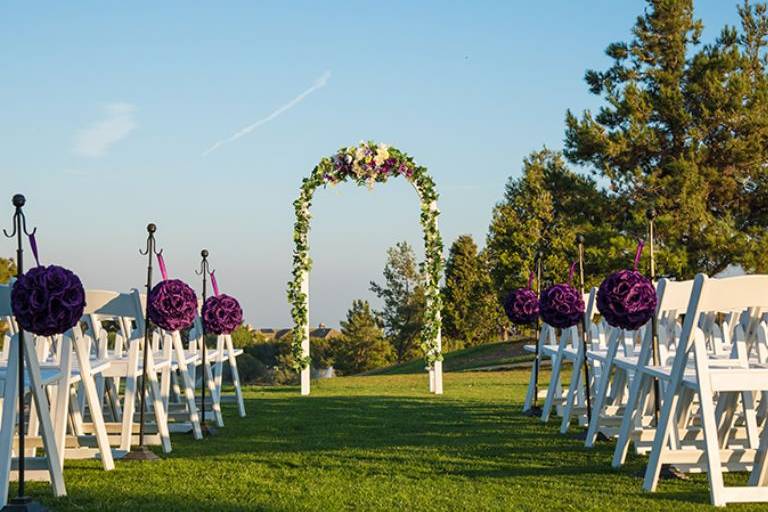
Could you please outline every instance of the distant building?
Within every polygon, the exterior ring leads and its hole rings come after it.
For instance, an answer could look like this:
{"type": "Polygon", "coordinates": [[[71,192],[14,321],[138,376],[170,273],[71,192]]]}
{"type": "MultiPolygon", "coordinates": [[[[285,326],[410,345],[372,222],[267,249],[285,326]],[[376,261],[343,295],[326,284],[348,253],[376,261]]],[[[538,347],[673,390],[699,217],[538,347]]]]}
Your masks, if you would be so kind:
{"type": "Polygon", "coordinates": [[[310,338],[328,339],[332,339],[340,336],[341,332],[334,329],[328,327],[321,322],[316,329],[310,329],[310,338]]]}
{"type": "MultiPolygon", "coordinates": [[[[266,339],[280,341],[280,340],[289,339],[292,334],[293,330],[292,328],[284,328],[280,329],[268,328],[257,328],[253,330],[260,334],[266,339]]],[[[325,324],[321,323],[315,328],[310,328],[310,338],[328,339],[332,339],[341,335],[340,331],[327,327],[325,324]]]]}

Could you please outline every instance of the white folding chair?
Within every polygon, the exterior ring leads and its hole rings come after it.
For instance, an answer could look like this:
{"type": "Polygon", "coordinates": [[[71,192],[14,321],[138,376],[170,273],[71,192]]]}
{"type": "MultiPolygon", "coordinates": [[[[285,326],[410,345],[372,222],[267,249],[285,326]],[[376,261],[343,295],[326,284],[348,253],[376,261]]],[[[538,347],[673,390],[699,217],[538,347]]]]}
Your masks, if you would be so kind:
{"type": "MultiPolygon", "coordinates": [[[[643,489],[651,491],[656,488],[662,463],[701,464],[707,472],[710,486],[710,497],[713,505],[722,506],[731,502],[768,502],[768,487],[766,480],[766,450],[768,443],[764,429],[759,446],[761,450],[756,449],[756,430],[750,414],[745,416],[749,437],[747,447],[725,446],[719,430],[716,398],[737,392],[747,402],[754,392],[768,391],[768,365],[750,362],[745,346],[747,340],[755,333],[747,331],[741,339],[734,342],[741,346],[732,358],[717,358],[708,347],[704,332],[696,324],[703,313],[715,312],[726,313],[749,310],[754,320],[749,329],[755,328],[760,311],[768,311],[768,274],[715,279],[700,274],[696,276],[679,343],[671,371],[668,376],[661,413],[646,471],[643,489]],[[698,446],[687,446],[681,449],[674,445],[672,434],[681,415],[679,408],[681,398],[686,392],[697,396],[699,403],[698,412],[704,441],[698,446]],[[748,469],[754,464],[749,486],[725,487],[723,479],[723,465],[730,469],[748,469]],[[689,360],[692,355],[694,370],[689,372],[689,360]]],[[[746,403],[748,412],[754,409],[750,403],[746,403]]]]}
{"type": "MultiPolygon", "coordinates": [[[[0,421],[0,506],[6,506],[8,497],[9,483],[13,476],[14,464],[13,452],[25,459],[25,475],[33,479],[49,479],[55,496],[66,496],[61,457],[61,446],[57,441],[50,405],[46,392],[46,386],[59,386],[59,392],[66,392],[70,373],[68,367],[72,360],[65,357],[63,361],[65,368],[57,367],[41,368],[35,345],[34,336],[24,332],[23,343],[23,354],[19,353],[19,332],[17,331],[8,340],[7,359],[0,367],[0,387],[2,391],[2,417],[0,421]],[[18,367],[19,357],[23,357],[25,362],[24,393],[29,394],[38,418],[41,434],[43,455],[39,457],[26,457],[14,442],[17,423],[25,422],[24,413],[24,403],[20,406],[22,413],[18,411],[19,372],[18,367]]],[[[10,288],[3,285],[0,289],[0,318],[9,318],[13,316],[10,304],[10,288]]],[[[63,416],[64,411],[56,411],[63,416]]]]}
{"type": "MultiPolygon", "coordinates": [[[[196,368],[199,366],[201,370],[200,382],[205,382],[208,391],[207,396],[213,418],[219,428],[224,425],[220,404],[221,388],[217,385],[212,368],[212,363],[218,363],[220,359],[219,348],[212,350],[206,346],[205,360],[205,364],[203,364],[202,352],[204,339],[201,317],[198,315],[189,334],[189,351],[194,354],[201,354],[194,360],[195,368],[195,374],[193,374],[193,382],[197,382],[196,368]]],[[[207,411],[203,411],[202,416],[208,421],[209,416],[207,411]]]]}
{"type": "MultiPolygon", "coordinates": [[[[626,375],[626,379],[630,381],[628,398],[624,407],[612,464],[614,468],[620,467],[625,462],[630,441],[634,442],[637,453],[646,453],[650,448],[655,430],[655,404],[651,404],[651,400],[655,400],[654,381],[658,378],[658,374],[670,366],[670,357],[674,357],[674,349],[680,337],[678,319],[687,309],[693,287],[693,280],[675,282],[664,278],[657,283],[657,305],[655,314],[658,324],[659,366],[653,366],[653,348],[652,329],[647,328],[643,337],[639,352],[635,354],[616,355],[614,361],[615,371],[626,375]]],[[[657,398],[660,404],[662,400],[664,381],[657,381],[661,395],[657,398]]]]}
{"type": "Polygon", "coordinates": [[[244,400],[236,360],[237,357],[243,354],[243,350],[234,347],[231,334],[217,336],[217,345],[216,352],[217,356],[214,368],[214,377],[220,401],[222,397],[222,385],[224,365],[225,361],[229,366],[229,371],[230,377],[235,393],[235,399],[238,409],[238,413],[240,417],[245,417],[246,413],[244,405],[244,400]]]}
{"type": "Polygon", "coordinates": [[[535,355],[538,353],[538,361],[535,361],[530,373],[528,386],[523,408],[524,412],[531,410],[538,400],[546,398],[547,390],[541,389],[540,378],[539,379],[543,361],[545,357],[550,357],[557,352],[557,341],[554,329],[550,326],[546,324],[542,324],[539,330],[539,334],[535,344],[528,344],[524,345],[524,350],[535,355]],[[546,346],[550,350],[545,350],[546,346]]]}
{"type": "MultiPolygon", "coordinates": [[[[598,379],[593,402],[593,409],[590,424],[585,442],[585,447],[593,447],[599,433],[609,437],[617,436],[621,430],[620,426],[627,409],[624,402],[628,393],[632,394],[631,383],[638,367],[645,367],[651,360],[653,345],[653,330],[650,322],[636,331],[627,332],[617,328],[611,328],[608,343],[608,350],[603,365],[604,370],[598,379]],[[636,341],[640,339],[639,350],[636,341]]],[[[693,281],[671,282],[663,278],[657,285],[657,307],[655,313],[657,325],[659,329],[660,350],[664,351],[670,337],[669,332],[675,330],[678,316],[687,306],[693,281]]],[[[629,411],[634,414],[634,404],[639,403],[633,399],[629,411]]],[[[644,420],[635,418],[636,423],[641,429],[644,420]]],[[[646,405],[645,399],[638,402],[646,405]]],[[[622,439],[619,444],[625,443],[626,439],[622,439]]],[[[644,390],[651,390],[648,385],[644,390]]]]}
{"type": "MultiPolygon", "coordinates": [[[[109,396],[115,421],[107,424],[110,443],[117,446],[123,451],[130,451],[132,444],[136,444],[139,426],[134,418],[138,405],[139,383],[144,373],[142,348],[144,344],[144,318],[140,295],[137,290],[127,293],[98,290],[87,290],[86,297],[88,308],[85,317],[90,330],[99,342],[100,355],[110,361],[109,367],[103,374],[106,380],[104,387],[109,396]],[[102,323],[107,320],[116,322],[119,326],[114,349],[110,351],[106,344],[107,334],[102,323]],[[121,379],[125,381],[123,398],[121,403],[118,394],[121,379]]],[[[171,453],[171,446],[167,414],[157,375],[172,364],[170,359],[150,348],[147,352],[147,394],[146,408],[154,416],[154,422],[146,427],[145,442],[149,444],[161,445],[164,453],[171,453]]]]}
{"type": "MultiPolygon", "coordinates": [[[[584,382],[581,375],[584,355],[583,344],[577,325],[569,328],[561,330],[560,341],[556,348],[552,346],[543,346],[543,353],[552,359],[552,367],[550,381],[541,418],[543,422],[548,422],[553,409],[556,407],[558,411],[563,417],[561,424],[561,431],[567,430],[571,415],[576,414],[580,417],[580,421],[584,422],[583,413],[585,413],[586,397],[584,393],[584,382]],[[561,375],[567,360],[573,364],[568,390],[563,394],[561,382],[561,375]]],[[[591,337],[593,318],[595,309],[594,304],[595,288],[588,293],[584,294],[585,310],[585,316],[591,337]]],[[[591,381],[594,372],[590,372],[591,381]]]]}
{"type": "MultiPolygon", "coordinates": [[[[586,382],[583,369],[585,364],[585,344],[581,338],[581,334],[577,333],[575,342],[570,347],[566,346],[563,351],[563,359],[571,361],[572,365],[571,379],[563,408],[560,432],[566,434],[570,426],[572,416],[576,416],[580,425],[587,425],[587,388],[590,394],[589,399],[591,401],[594,385],[595,369],[597,365],[591,364],[596,361],[595,357],[588,363],[589,383],[586,382]]],[[[593,352],[605,352],[605,346],[600,344],[599,336],[596,340],[592,337],[600,332],[594,329],[594,318],[596,311],[596,288],[592,288],[588,294],[584,294],[585,310],[584,319],[587,330],[586,335],[592,344],[594,340],[599,348],[593,352]]]]}

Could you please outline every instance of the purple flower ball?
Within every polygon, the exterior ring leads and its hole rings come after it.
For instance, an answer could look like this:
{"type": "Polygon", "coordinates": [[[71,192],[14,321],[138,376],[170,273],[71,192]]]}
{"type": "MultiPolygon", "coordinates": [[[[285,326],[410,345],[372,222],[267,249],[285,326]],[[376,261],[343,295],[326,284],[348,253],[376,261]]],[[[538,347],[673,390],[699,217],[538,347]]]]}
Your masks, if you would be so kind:
{"type": "Polygon", "coordinates": [[[14,316],[22,329],[41,336],[50,336],[63,333],[77,324],[82,316],[86,304],[84,288],[78,276],[69,270],[56,265],[32,267],[14,283],[11,294],[11,305],[14,316]]]}
{"type": "Polygon", "coordinates": [[[503,302],[504,309],[511,322],[517,324],[532,324],[537,318],[539,314],[539,303],[538,298],[535,292],[528,288],[519,288],[513,290],[508,293],[503,302]]]}
{"type": "Polygon", "coordinates": [[[622,270],[610,274],[600,285],[597,296],[597,307],[609,325],[628,330],[635,330],[646,324],[654,314],[657,303],[656,291],[650,280],[637,271],[633,270],[622,270]]]}
{"type": "Polygon", "coordinates": [[[148,297],[149,303],[148,311],[150,320],[166,331],[175,331],[183,329],[191,325],[197,313],[197,299],[194,290],[179,279],[163,280],[152,288],[148,297]]]}
{"type": "Polygon", "coordinates": [[[580,322],[585,311],[585,306],[582,294],[572,286],[568,284],[557,284],[545,290],[542,294],[540,301],[540,314],[543,320],[548,324],[557,328],[568,328],[574,326],[580,322]]]}
{"type": "Polygon", "coordinates": [[[242,323],[243,317],[242,309],[237,300],[229,295],[221,294],[220,295],[211,297],[206,300],[202,308],[202,317],[206,332],[212,334],[229,334],[242,323]]]}

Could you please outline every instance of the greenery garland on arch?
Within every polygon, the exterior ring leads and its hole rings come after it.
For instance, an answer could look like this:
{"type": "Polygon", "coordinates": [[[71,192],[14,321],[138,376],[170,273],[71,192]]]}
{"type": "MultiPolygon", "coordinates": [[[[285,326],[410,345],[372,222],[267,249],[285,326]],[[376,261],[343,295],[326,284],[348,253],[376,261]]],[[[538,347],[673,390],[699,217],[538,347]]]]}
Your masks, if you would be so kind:
{"type": "Polygon", "coordinates": [[[439,283],[443,268],[442,250],[444,245],[436,222],[440,212],[437,206],[438,196],[435,185],[426,168],[418,165],[407,154],[389,146],[362,141],[358,146],[343,147],[333,156],[323,158],[308,177],[303,179],[298,199],[294,203],[296,219],[294,227],[293,279],[288,286],[288,297],[294,322],[292,341],[292,353],[295,369],[299,371],[308,367],[310,360],[302,352],[302,344],[309,321],[308,300],[302,288],[303,279],[307,277],[312,265],[309,250],[308,238],[311,217],[310,208],[315,190],[321,186],[333,185],[350,180],[371,190],[376,182],[382,183],[394,176],[402,176],[413,185],[419,196],[421,208],[420,218],[425,249],[426,307],[421,335],[421,347],[424,351],[427,365],[431,369],[436,361],[442,361],[443,357],[439,347],[439,339],[441,335],[441,301],[439,283]]]}

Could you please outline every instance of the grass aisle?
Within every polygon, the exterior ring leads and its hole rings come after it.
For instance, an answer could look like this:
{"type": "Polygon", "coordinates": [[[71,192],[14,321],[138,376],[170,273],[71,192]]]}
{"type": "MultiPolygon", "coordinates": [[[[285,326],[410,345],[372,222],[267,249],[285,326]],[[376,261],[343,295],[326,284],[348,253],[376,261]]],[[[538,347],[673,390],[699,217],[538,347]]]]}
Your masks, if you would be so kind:
{"type": "MultiPolygon", "coordinates": [[[[186,435],[173,436],[174,453],[157,463],[118,462],[115,472],[104,473],[96,461],[67,461],[65,473],[69,497],[53,500],[47,484],[32,484],[33,495],[58,511],[108,510],[113,511],[161,510],[165,511],[326,510],[535,510],[645,510],[698,510],[709,509],[706,476],[697,476],[687,482],[661,482],[659,493],[647,494],[640,490],[643,460],[635,456],[622,472],[611,471],[612,442],[587,451],[580,442],[559,434],[554,421],[550,426],[519,414],[527,372],[446,374],[444,397],[432,397],[425,392],[426,375],[411,375],[341,378],[316,384],[310,398],[299,398],[296,388],[248,388],[246,419],[237,418],[231,405],[226,407],[226,426],[215,439],[195,443],[186,435]]],[[[729,506],[727,510],[768,510],[768,506],[729,506]]]]}

